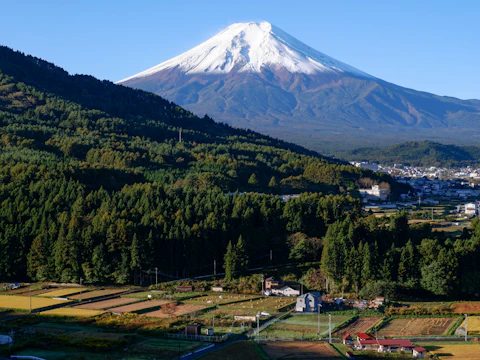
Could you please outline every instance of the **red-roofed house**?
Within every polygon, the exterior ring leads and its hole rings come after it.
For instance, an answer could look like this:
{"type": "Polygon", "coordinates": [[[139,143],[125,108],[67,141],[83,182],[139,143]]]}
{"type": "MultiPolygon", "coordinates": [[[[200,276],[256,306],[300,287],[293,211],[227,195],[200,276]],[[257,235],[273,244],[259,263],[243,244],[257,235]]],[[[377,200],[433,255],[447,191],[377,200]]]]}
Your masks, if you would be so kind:
{"type": "Polygon", "coordinates": [[[388,352],[401,352],[412,353],[415,346],[412,344],[410,340],[398,339],[390,339],[386,340],[378,339],[373,339],[369,340],[357,340],[355,347],[358,350],[373,350],[381,353],[388,352]]]}
{"type": "Polygon", "coordinates": [[[413,357],[416,358],[424,358],[426,353],[426,349],[422,347],[417,347],[413,348],[413,357]]]}
{"type": "Polygon", "coordinates": [[[360,340],[373,340],[376,338],[373,335],[365,333],[358,333],[357,336],[357,343],[360,340]]]}

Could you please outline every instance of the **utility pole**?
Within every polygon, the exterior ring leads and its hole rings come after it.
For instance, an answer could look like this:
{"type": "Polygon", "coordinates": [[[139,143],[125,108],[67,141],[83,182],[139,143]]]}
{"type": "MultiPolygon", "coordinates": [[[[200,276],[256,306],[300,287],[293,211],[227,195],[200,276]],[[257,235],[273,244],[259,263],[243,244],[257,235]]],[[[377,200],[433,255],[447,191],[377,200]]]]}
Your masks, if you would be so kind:
{"type": "Polygon", "coordinates": [[[259,337],[259,318],[260,318],[259,314],[256,315],[257,321],[257,337],[259,337]]]}
{"type": "Polygon", "coordinates": [[[331,331],[332,333],[331,320],[331,316],[329,313],[328,318],[329,316],[329,342],[331,345],[332,341],[332,335],[331,331]]]}
{"type": "Polygon", "coordinates": [[[320,332],[321,334],[320,329],[320,304],[318,304],[318,328],[317,333],[319,337],[319,339],[321,339],[320,332]]]}
{"type": "Polygon", "coordinates": [[[270,250],[270,260],[272,263],[273,257],[273,250],[270,250]]]}
{"type": "Polygon", "coordinates": [[[214,275],[216,275],[216,260],[214,260],[214,275]]]}
{"type": "Polygon", "coordinates": [[[182,140],[182,129],[179,129],[179,141],[181,144],[182,140]]]}
{"type": "Polygon", "coordinates": [[[83,280],[80,276],[80,302],[82,302],[82,280],[83,280]]]}
{"type": "Polygon", "coordinates": [[[215,315],[213,315],[212,322],[212,326],[214,334],[215,334],[215,315]]]}
{"type": "Polygon", "coordinates": [[[265,277],[264,279],[264,274],[262,274],[262,281],[261,279],[262,285],[262,297],[265,293],[264,286],[264,281],[265,277]]]}
{"type": "Polygon", "coordinates": [[[156,290],[158,287],[158,267],[155,267],[156,282],[156,290]]]}
{"type": "Polygon", "coordinates": [[[30,298],[29,300],[30,304],[30,314],[32,311],[32,294],[31,296],[32,289],[30,285],[30,294],[29,292],[30,296],[29,296],[30,298]]]}
{"type": "Polygon", "coordinates": [[[468,340],[467,338],[468,334],[468,329],[467,325],[468,315],[466,314],[464,314],[465,318],[465,342],[469,341],[468,340]]]}

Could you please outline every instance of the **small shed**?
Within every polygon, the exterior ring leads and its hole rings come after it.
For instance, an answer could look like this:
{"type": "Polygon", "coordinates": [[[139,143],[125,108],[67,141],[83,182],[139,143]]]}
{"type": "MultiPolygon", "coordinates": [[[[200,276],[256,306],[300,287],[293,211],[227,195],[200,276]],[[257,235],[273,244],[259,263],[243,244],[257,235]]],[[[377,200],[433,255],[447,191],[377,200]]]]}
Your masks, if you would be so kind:
{"type": "Polygon", "coordinates": [[[212,328],[208,328],[204,329],[204,331],[205,335],[209,336],[213,336],[214,334],[214,329],[212,328]]]}
{"type": "Polygon", "coordinates": [[[344,345],[349,345],[353,344],[353,339],[351,335],[347,333],[348,334],[346,334],[342,337],[342,341],[344,345]]]}
{"type": "Polygon", "coordinates": [[[193,287],[191,286],[177,286],[176,289],[177,292],[191,292],[193,291],[193,287]]]}
{"type": "Polygon", "coordinates": [[[425,358],[426,350],[425,348],[421,347],[417,346],[419,347],[414,347],[412,353],[414,358],[425,358]]]}
{"type": "Polygon", "coordinates": [[[223,287],[219,286],[212,286],[211,290],[214,292],[221,292],[225,291],[223,289],[223,287]]]}
{"type": "Polygon", "coordinates": [[[201,325],[198,323],[194,323],[192,324],[188,324],[185,329],[185,334],[188,335],[201,335],[201,325]]]}

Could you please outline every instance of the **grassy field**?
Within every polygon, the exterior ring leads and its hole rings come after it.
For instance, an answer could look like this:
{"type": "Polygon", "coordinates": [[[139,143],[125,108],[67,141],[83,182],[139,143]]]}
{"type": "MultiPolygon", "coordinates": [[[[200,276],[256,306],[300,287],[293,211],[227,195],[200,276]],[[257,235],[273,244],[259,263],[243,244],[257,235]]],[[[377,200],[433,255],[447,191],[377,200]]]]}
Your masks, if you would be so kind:
{"type": "Polygon", "coordinates": [[[59,308],[41,312],[40,314],[45,315],[67,316],[76,317],[90,317],[99,315],[103,313],[104,311],[95,310],[91,310],[76,308],[64,307],[66,308],[59,308]]]}
{"type": "Polygon", "coordinates": [[[297,301],[293,298],[283,297],[269,297],[256,300],[251,299],[249,301],[230,304],[223,305],[220,307],[224,310],[232,310],[232,313],[239,314],[251,314],[253,315],[259,312],[265,311],[271,313],[276,313],[280,312],[286,308],[291,306],[297,301]]]}
{"type": "MultiPolygon", "coordinates": [[[[80,292],[80,288],[79,287],[77,288],[71,288],[61,289],[45,293],[46,294],[42,294],[39,296],[46,297],[64,297],[69,295],[78,293],[80,292]]],[[[82,292],[84,292],[88,289],[86,288],[82,288],[82,292]]]]}
{"type": "Polygon", "coordinates": [[[343,359],[329,344],[321,342],[271,342],[267,343],[261,343],[260,347],[270,359],[339,359],[343,359]]]}
{"type": "MultiPolygon", "coordinates": [[[[300,339],[314,339],[318,338],[318,319],[317,315],[291,315],[282,320],[277,322],[263,331],[261,333],[261,337],[266,337],[268,338],[273,337],[291,339],[291,338],[300,339]]],[[[323,337],[328,336],[328,317],[322,314],[320,321],[320,332],[323,337]]],[[[332,329],[351,318],[350,316],[332,316],[332,329]]]]}
{"type": "Polygon", "coordinates": [[[428,350],[432,354],[437,355],[440,359],[447,360],[456,360],[454,359],[463,360],[478,360],[480,357],[480,344],[468,342],[469,343],[461,342],[451,342],[445,343],[434,342],[430,343],[421,343],[417,345],[422,346],[428,350]]]}
{"type": "Polygon", "coordinates": [[[377,332],[379,337],[389,336],[408,336],[431,335],[444,335],[452,324],[455,322],[456,318],[395,318],[390,321],[377,332]]]}
{"type": "Polygon", "coordinates": [[[188,300],[182,301],[187,304],[191,304],[208,306],[219,305],[230,303],[242,302],[247,301],[254,299],[258,299],[259,296],[246,295],[228,294],[218,294],[220,295],[214,294],[216,295],[210,295],[198,297],[188,300]]]}
{"type": "Polygon", "coordinates": [[[50,298],[30,297],[21,296],[13,295],[0,295],[0,308],[13,309],[26,310],[30,310],[30,301],[31,299],[32,310],[49,306],[56,305],[61,303],[65,303],[65,301],[49,299],[50,298]]]}
{"type": "Polygon", "coordinates": [[[263,353],[261,349],[255,343],[251,342],[244,341],[229,345],[219,350],[210,353],[205,355],[200,358],[202,360],[246,360],[244,359],[253,360],[266,360],[268,359],[263,353]]]}

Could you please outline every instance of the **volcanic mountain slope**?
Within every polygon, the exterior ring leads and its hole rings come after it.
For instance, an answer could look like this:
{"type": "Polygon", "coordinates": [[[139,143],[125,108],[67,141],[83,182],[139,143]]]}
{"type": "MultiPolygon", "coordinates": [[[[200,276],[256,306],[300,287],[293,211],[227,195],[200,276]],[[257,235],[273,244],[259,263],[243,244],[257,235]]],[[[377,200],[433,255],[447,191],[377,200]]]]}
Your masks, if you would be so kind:
{"type": "Polygon", "coordinates": [[[366,145],[373,145],[417,139],[427,139],[460,143],[474,143],[480,134],[480,101],[438,96],[401,87],[374,77],[315,50],[267,22],[234,24],[212,38],[187,52],[138,74],[120,81],[124,85],[153,92],[175,102],[199,115],[209,114],[219,121],[246,128],[250,128],[318,150],[329,152],[366,145]]]}

